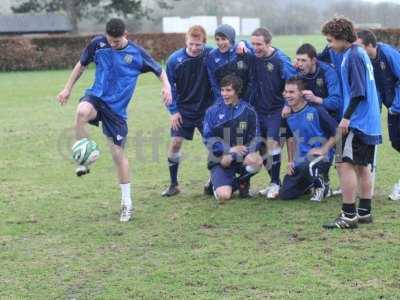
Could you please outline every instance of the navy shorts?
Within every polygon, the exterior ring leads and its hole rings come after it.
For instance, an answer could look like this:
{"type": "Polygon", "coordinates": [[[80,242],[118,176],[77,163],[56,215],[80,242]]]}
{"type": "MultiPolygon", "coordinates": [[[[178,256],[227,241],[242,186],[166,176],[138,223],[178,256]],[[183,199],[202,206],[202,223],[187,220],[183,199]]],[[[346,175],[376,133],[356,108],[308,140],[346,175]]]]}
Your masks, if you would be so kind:
{"type": "Polygon", "coordinates": [[[213,185],[214,190],[222,186],[233,186],[234,179],[236,178],[236,174],[244,174],[245,170],[245,168],[242,163],[233,162],[230,167],[226,168],[223,167],[219,164],[214,166],[211,170],[211,181],[213,185]]]}
{"type": "Polygon", "coordinates": [[[196,120],[194,120],[188,119],[183,116],[182,117],[182,123],[181,127],[176,130],[175,130],[171,128],[171,137],[181,137],[187,140],[193,140],[194,132],[196,128],[197,128],[201,135],[203,134],[203,118],[196,120]]]}
{"type": "Polygon", "coordinates": [[[400,114],[388,114],[388,124],[389,138],[392,144],[393,148],[400,152],[400,114]]]}
{"type": "Polygon", "coordinates": [[[321,161],[310,167],[310,162],[305,162],[295,167],[294,175],[285,175],[280,191],[280,198],[284,200],[290,200],[298,198],[302,196],[309,190],[314,186],[315,181],[319,178],[324,178],[329,172],[331,162],[321,161]]]}
{"type": "Polygon", "coordinates": [[[270,114],[266,115],[260,114],[258,115],[260,127],[260,131],[261,137],[262,137],[266,139],[272,139],[275,141],[280,142],[280,134],[281,118],[282,120],[281,114],[281,110],[274,112],[270,114]]]}
{"type": "Polygon", "coordinates": [[[99,126],[100,121],[101,122],[104,135],[111,139],[115,145],[124,146],[128,132],[128,129],[126,120],[111,110],[107,104],[99,98],[94,96],[85,96],[80,99],[80,102],[86,102],[91,103],[97,112],[97,115],[95,119],[89,121],[89,124],[96,126],[99,126]]]}

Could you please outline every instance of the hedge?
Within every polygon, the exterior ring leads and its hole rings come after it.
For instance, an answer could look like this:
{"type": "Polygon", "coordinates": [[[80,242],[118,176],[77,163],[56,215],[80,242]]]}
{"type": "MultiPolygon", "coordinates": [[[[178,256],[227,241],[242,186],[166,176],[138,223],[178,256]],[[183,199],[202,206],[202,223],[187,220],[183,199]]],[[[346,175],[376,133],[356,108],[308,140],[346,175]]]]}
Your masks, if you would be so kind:
{"type": "Polygon", "coordinates": [[[375,34],[377,38],[378,41],[390,44],[398,48],[400,48],[400,29],[392,28],[389,28],[385,29],[371,29],[375,34]]]}
{"type": "MultiPolygon", "coordinates": [[[[72,68],[78,60],[82,51],[87,44],[92,39],[93,35],[55,35],[53,36],[27,37],[18,37],[0,38],[0,71],[38,70],[59,69],[72,68]]],[[[128,36],[129,39],[143,46],[156,60],[161,61],[165,60],[173,51],[184,46],[184,34],[172,33],[168,34],[158,33],[153,34],[136,34],[128,36]]]]}

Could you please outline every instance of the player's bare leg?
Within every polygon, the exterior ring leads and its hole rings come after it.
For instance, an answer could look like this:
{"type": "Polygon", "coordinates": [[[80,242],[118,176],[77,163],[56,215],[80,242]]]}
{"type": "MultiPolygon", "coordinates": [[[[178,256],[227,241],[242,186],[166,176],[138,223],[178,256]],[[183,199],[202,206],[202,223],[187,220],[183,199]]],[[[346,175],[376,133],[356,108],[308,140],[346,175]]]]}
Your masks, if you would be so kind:
{"type": "Polygon", "coordinates": [[[129,221],[133,216],[133,206],[131,196],[131,187],[129,171],[129,162],[127,157],[124,151],[123,147],[116,145],[111,141],[109,141],[109,145],[114,163],[116,167],[117,171],[117,176],[120,184],[121,190],[121,212],[120,221],[125,222],[129,221]]]}

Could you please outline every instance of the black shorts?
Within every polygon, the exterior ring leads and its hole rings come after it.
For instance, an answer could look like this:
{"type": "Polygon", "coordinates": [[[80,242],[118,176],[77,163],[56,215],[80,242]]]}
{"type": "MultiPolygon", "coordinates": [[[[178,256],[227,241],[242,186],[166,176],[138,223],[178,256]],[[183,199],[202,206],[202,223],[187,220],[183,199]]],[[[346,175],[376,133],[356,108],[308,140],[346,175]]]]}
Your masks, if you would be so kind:
{"type": "Polygon", "coordinates": [[[124,146],[128,132],[128,129],[126,120],[114,112],[108,107],[106,103],[99,98],[94,96],[85,96],[80,99],[80,102],[87,102],[92,104],[96,111],[97,115],[95,119],[89,121],[89,124],[96,126],[99,126],[100,121],[102,124],[102,128],[104,135],[111,139],[115,145],[124,146]]]}
{"type": "Polygon", "coordinates": [[[182,117],[182,123],[181,127],[176,130],[175,130],[171,128],[171,137],[181,137],[185,139],[186,140],[192,140],[193,138],[196,127],[201,135],[203,134],[203,118],[196,120],[194,120],[188,119],[183,116],[182,117]]]}
{"type": "Polygon", "coordinates": [[[374,162],[375,157],[376,145],[367,144],[362,140],[360,136],[356,134],[351,130],[347,135],[343,136],[341,143],[341,149],[338,150],[336,154],[336,163],[340,163],[344,162],[349,163],[355,165],[363,166],[374,165],[375,161],[374,162]]]}
{"type": "Polygon", "coordinates": [[[392,144],[392,147],[398,151],[400,151],[400,114],[388,114],[388,126],[389,138],[392,144]]]}

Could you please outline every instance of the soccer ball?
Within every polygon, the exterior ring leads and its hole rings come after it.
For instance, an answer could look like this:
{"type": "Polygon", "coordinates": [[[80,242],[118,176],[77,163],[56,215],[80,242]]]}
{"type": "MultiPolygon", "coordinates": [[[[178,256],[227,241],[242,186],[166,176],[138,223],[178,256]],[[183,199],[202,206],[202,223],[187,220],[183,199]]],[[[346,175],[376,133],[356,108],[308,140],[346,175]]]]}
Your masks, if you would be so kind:
{"type": "Polygon", "coordinates": [[[83,138],[83,139],[77,141],[72,147],[72,158],[78,165],[82,165],[87,166],[95,162],[98,158],[100,154],[99,148],[95,142],[87,138],[83,138]]]}

